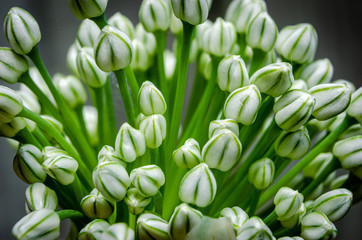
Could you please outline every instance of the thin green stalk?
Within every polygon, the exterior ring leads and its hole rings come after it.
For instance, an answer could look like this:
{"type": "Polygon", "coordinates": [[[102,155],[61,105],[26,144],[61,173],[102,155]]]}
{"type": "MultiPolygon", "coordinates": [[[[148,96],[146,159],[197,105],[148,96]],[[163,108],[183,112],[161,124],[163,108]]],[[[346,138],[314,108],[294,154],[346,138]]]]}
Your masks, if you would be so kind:
{"type": "Polygon", "coordinates": [[[130,213],[129,216],[128,225],[135,231],[136,231],[136,227],[137,221],[138,216],[136,215],[134,215],[130,213]]]}
{"type": "Polygon", "coordinates": [[[137,97],[138,99],[138,93],[140,88],[136,79],[136,77],[130,65],[124,69],[127,80],[128,83],[131,91],[131,96],[133,103],[134,107],[137,109],[135,111],[138,115],[139,111],[138,106],[138,102],[137,97]]]}
{"type": "Polygon", "coordinates": [[[95,94],[96,105],[98,117],[98,134],[100,141],[100,142],[102,145],[105,141],[105,135],[108,124],[106,123],[105,112],[104,92],[104,88],[102,87],[98,88],[93,88],[93,90],[95,94]]]}
{"type": "Polygon", "coordinates": [[[239,52],[241,57],[247,65],[248,61],[249,63],[250,57],[246,55],[247,44],[246,41],[246,34],[244,33],[240,33],[239,35],[238,33],[238,38],[239,52]]]}
{"type": "Polygon", "coordinates": [[[166,80],[164,64],[164,51],[166,44],[166,32],[164,31],[157,31],[154,33],[156,40],[157,38],[157,46],[156,50],[157,54],[157,62],[158,74],[160,85],[160,89],[162,93],[166,96],[168,95],[166,85],[166,80]]]}
{"type": "Polygon", "coordinates": [[[27,127],[25,127],[17,133],[17,137],[18,136],[26,142],[24,143],[28,143],[33,145],[40,149],[42,149],[42,145],[39,142],[33,135],[29,130],[27,127]]]}
{"type": "Polygon", "coordinates": [[[155,212],[161,215],[162,215],[163,205],[162,207],[163,203],[163,199],[162,195],[160,191],[159,190],[155,196],[153,196],[153,197],[155,212]]]}
{"type": "Polygon", "coordinates": [[[274,209],[268,216],[263,219],[264,223],[269,226],[270,226],[276,222],[278,218],[277,214],[276,213],[274,209]]]}
{"type": "Polygon", "coordinates": [[[83,105],[79,105],[77,106],[76,106],[74,110],[77,116],[80,123],[81,129],[83,135],[86,136],[87,141],[89,139],[88,132],[86,128],[86,127],[83,114],[83,105]]]}
{"type": "Polygon", "coordinates": [[[47,139],[44,135],[39,129],[38,127],[35,127],[32,133],[34,136],[44,148],[46,146],[51,146],[51,145],[47,139]]]}
{"type": "Polygon", "coordinates": [[[68,186],[61,185],[54,179],[49,176],[48,175],[44,183],[44,184],[56,192],[58,198],[59,204],[62,208],[67,208],[76,209],[80,210],[79,204],[77,202],[75,197],[74,192],[68,190],[68,186]]]}
{"type": "Polygon", "coordinates": [[[105,86],[105,100],[106,118],[106,122],[108,126],[105,138],[106,138],[106,144],[111,145],[113,145],[116,138],[117,132],[117,126],[115,113],[111,87],[110,79],[109,78],[105,86]]]}
{"type": "Polygon", "coordinates": [[[85,216],[81,212],[74,210],[68,209],[66,210],[62,210],[57,212],[58,215],[61,221],[62,220],[69,218],[85,218],[85,216]]]}
{"type": "Polygon", "coordinates": [[[265,59],[267,56],[267,52],[265,52],[259,49],[253,49],[253,57],[252,55],[249,71],[249,76],[251,76],[259,69],[263,67],[264,67],[265,63],[265,59]]]}
{"type": "Polygon", "coordinates": [[[108,24],[106,18],[105,19],[105,14],[103,13],[102,15],[95,17],[89,19],[93,21],[94,21],[101,30],[102,30],[102,28],[106,26],[108,24]]]}

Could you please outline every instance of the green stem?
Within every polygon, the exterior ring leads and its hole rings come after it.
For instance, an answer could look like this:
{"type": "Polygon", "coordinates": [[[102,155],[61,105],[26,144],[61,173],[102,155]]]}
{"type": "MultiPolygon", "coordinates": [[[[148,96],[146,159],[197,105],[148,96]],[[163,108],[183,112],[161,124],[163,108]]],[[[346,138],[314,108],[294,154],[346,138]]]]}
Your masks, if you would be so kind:
{"type": "Polygon", "coordinates": [[[162,195],[160,191],[158,191],[156,195],[153,198],[154,202],[155,212],[161,215],[162,215],[162,208],[163,202],[162,204],[163,200],[162,195]]]}
{"type": "Polygon", "coordinates": [[[136,215],[134,215],[130,213],[129,215],[129,219],[128,224],[134,231],[136,231],[136,227],[137,221],[138,216],[136,215]]]}
{"type": "Polygon", "coordinates": [[[250,65],[249,72],[249,76],[251,76],[259,69],[263,67],[265,63],[265,59],[267,56],[267,52],[265,52],[259,49],[253,49],[253,54],[250,65]]]}
{"type": "Polygon", "coordinates": [[[131,91],[131,96],[134,106],[135,108],[136,106],[136,111],[134,112],[138,113],[139,111],[138,106],[138,102],[137,97],[138,99],[138,93],[140,88],[137,81],[134,73],[131,67],[129,66],[124,69],[127,80],[128,83],[131,91]]]}
{"type": "Polygon", "coordinates": [[[60,220],[63,220],[67,218],[85,218],[85,217],[81,212],[74,210],[69,209],[65,210],[62,210],[57,212],[58,216],[59,216],[60,220]]]}
{"type": "Polygon", "coordinates": [[[96,104],[98,117],[98,134],[100,141],[101,144],[104,144],[105,140],[105,135],[106,129],[108,125],[106,122],[105,115],[104,93],[104,88],[102,87],[100,88],[93,88],[95,95],[96,104]]]}
{"type": "Polygon", "coordinates": [[[79,105],[74,108],[76,109],[74,109],[79,120],[81,127],[82,133],[85,137],[86,135],[87,140],[89,139],[88,132],[86,128],[83,114],[83,106],[81,105],[79,105]]]}
{"type": "Polygon", "coordinates": [[[95,17],[89,19],[93,21],[94,21],[101,30],[102,30],[102,28],[106,26],[108,24],[106,18],[105,19],[105,14],[103,13],[102,15],[95,17]]]}
{"type": "Polygon", "coordinates": [[[105,95],[106,123],[108,125],[106,134],[105,135],[106,141],[105,143],[109,145],[113,145],[116,138],[117,132],[117,126],[113,101],[112,94],[110,79],[108,79],[107,83],[106,83],[104,91],[105,91],[105,95]]]}
{"type": "Polygon", "coordinates": [[[51,145],[47,139],[44,135],[39,129],[38,127],[35,127],[32,133],[34,136],[44,148],[46,146],[51,146],[51,145]]]}
{"type": "Polygon", "coordinates": [[[157,61],[158,73],[160,85],[160,89],[163,94],[163,95],[168,96],[166,85],[166,79],[164,65],[164,51],[166,44],[166,32],[164,31],[157,31],[154,33],[156,40],[157,38],[157,50],[156,48],[157,54],[157,61]]]}
{"type": "Polygon", "coordinates": [[[33,135],[29,130],[27,127],[25,127],[16,134],[27,143],[29,143],[35,146],[39,149],[41,150],[42,149],[42,145],[39,142],[33,135]]]}
{"type": "Polygon", "coordinates": [[[274,209],[273,212],[271,212],[268,216],[263,219],[264,223],[269,226],[270,226],[276,222],[278,218],[277,214],[276,213],[274,209]]]}
{"type": "Polygon", "coordinates": [[[246,34],[244,33],[240,33],[242,34],[238,34],[238,38],[239,52],[241,57],[244,61],[247,64],[249,61],[249,56],[246,55],[247,44],[246,41],[246,34]]]}

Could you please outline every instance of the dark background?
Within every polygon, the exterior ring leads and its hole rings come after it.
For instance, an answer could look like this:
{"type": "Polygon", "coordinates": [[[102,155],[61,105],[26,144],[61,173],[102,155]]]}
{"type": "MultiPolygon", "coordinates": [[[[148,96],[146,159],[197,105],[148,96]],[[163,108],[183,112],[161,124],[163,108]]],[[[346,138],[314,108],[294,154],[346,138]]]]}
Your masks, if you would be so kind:
{"type": "MultiPolygon", "coordinates": [[[[315,28],[318,34],[319,40],[316,58],[329,58],[334,66],[334,79],[345,79],[351,81],[358,87],[362,85],[361,59],[362,49],[361,39],[362,21],[362,2],[355,0],[346,1],[328,0],[298,0],[266,0],[269,13],[275,21],[279,29],[285,26],[304,22],[311,23],[315,28]]],[[[4,16],[9,9],[14,6],[22,7],[31,13],[39,23],[42,34],[42,39],[39,46],[41,54],[51,74],[58,72],[68,73],[65,62],[66,53],[70,44],[74,41],[80,21],[73,16],[68,8],[68,1],[64,0],[0,0],[0,17],[4,16]]],[[[0,139],[0,239],[11,239],[11,228],[19,219],[25,215],[24,204],[24,193],[26,186],[21,180],[16,177],[12,170],[12,159],[15,153],[3,138],[0,139]]],[[[355,205],[344,219],[336,223],[339,233],[337,239],[356,239],[356,236],[361,236],[362,204],[355,205]]],[[[130,1],[110,0],[105,14],[109,16],[118,11],[129,17],[135,25],[138,21],[138,9],[142,1],[138,0],[130,1]]],[[[215,0],[209,17],[212,21],[218,16],[223,16],[230,0],[225,1],[215,0]]],[[[0,33],[0,46],[8,46],[3,33],[0,33]]]]}

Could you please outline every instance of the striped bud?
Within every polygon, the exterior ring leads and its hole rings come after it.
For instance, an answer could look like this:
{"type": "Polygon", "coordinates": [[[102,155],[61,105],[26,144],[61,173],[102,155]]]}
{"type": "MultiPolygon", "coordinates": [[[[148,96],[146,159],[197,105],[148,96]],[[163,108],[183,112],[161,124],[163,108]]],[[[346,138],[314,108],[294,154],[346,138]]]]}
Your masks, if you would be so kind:
{"type": "Polygon", "coordinates": [[[29,53],[39,42],[41,38],[41,34],[38,23],[36,21],[30,13],[23,9],[18,7],[12,7],[6,15],[4,19],[3,27],[6,38],[12,49],[17,53],[21,55],[25,55],[29,53]]]}
{"type": "Polygon", "coordinates": [[[76,42],[75,42],[69,47],[66,58],[66,63],[68,68],[73,75],[77,77],[81,77],[80,76],[77,66],[77,61],[78,47],[76,42]]]}
{"type": "Polygon", "coordinates": [[[195,227],[202,221],[203,216],[201,212],[197,210],[192,208],[188,205],[184,203],[183,203],[178,206],[175,209],[170,219],[168,227],[168,232],[172,239],[177,240],[182,240],[186,239],[186,235],[195,227]]]}
{"type": "Polygon", "coordinates": [[[280,32],[276,44],[276,49],[279,54],[284,58],[292,62],[303,64],[312,61],[314,58],[317,47],[318,39],[317,33],[312,25],[303,23],[297,25],[284,27],[280,32]]]}
{"type": "Polygon", "coordinates": [[[15,91],[9,88],[4,86],[0,86],[0,122],[4,123],[8,123],[12,121],[13,118],[21,112],[23,108],[23,104],[21,98],[17,95],[15,91]]]}
{"type": "Polygon", "coordinates": [[[132,127],[127,123],[124,123],[120,128],[117,135],[115,145],[116,153],[126,162],[132,162],[136,160],[136,158],[141,156],[145,153],[146,149],[146,144],[144,136],[141,131],[138,130],[132,127]]]}
{"type": "Polygon", "coordinates": [[[75,17],[81,20],[88,18],[98,17],[99,16],[103,14],[107,6],[107,4],[108,0],[70,0],[68,1],[70,9],[75,17]]]}
{"type": "Polygon", "coordinates": [[[302,157],[309,151],[311,144],[311,143],[307,129],[303,127],[294,132],[283,132],[278,138],[275,143],[275,150],[278,156],[285,157],[290,158],[288,159],[296,160],[302,157]]]}
{"type": "Polygon", "coordinates": [[[133,48],[134,48],[133,59],[131,63],[131,66],[133,70],[147,71],[146,70],[150,67],[152,63],[151,58],[145,44],[139,40],[138,39],[134,39],[132,42],[133,48]]]}
{"type": "Polygon", "coordinates": [[[154,56],[156,52],[156,39],[154,35],[154,34],[147,32],[141,23],[140,23],[136,25],[135,32],[135,38],[139,40],[145,45],[148,52],[150,56],[154,56]]]}
{"type": "Polygon", "coordinates": [[[254,216],[245,222],[241,227],[238,235],[236,239],[239,240],[250,239],[254,239],[255,236],[257,236],[257,239],[269,240],[273,240],[275,239],[271,231],[265,223],[258,217],[254,216]]]}
{"type": "Polygon", "coordinates": [[[20,146],[16,155],[13,162],[13,167],[14,171],[19,178],[26,183],[30,183],[28,184],[39,182],[45,182],[46,174],[43,169],[41,165],[42,161],[42,152],[38,148],[33,145],[29,144],[25,144],[20,146]]]}
{"type": "Polygon", "coordinates": [[[100,238],[102,234],[110,225],[107,221],[100,219],[96,219],[87,224],[79,233],[78,238],[80,240],[93,240],[100,239],[100,238]]]}
{"type": "Polygon", "coordinates": [[[305,178],[306,177],[316,179],[330,162],[333,160],[333,154],[329,152],[325,153],[321,153],[316,156],[303,170],[305,178]]]}
{"type": "Polygon", "coordinates": [[[149,116],[155,114],[159,114],[163,115],[166,111],[167,107],[166,102],[161,92],[153,83],[149,81],[144,81],[139,91],[138,96],[138,101],[140,108],[141,111],[144,115],[149,116]]]}
{"type": "Polygon", "coordinates": [[[88,19],[84,19],[81,23],[78,29],[77,35],[76,42],[79,46],[77,47],[81,48],[84,47],[88,47],[93,48],[94,45],[99,34],[100,34],[100,30],[96,23],[93,21],[88,19]]]}
{"type": "Polygon", "coordinates": [[[253,74],[250,79],[250,83],[255,84],[262,93],[265,93],[274,97],[277,97],[283,94],[293,85],[294,79],[292,72],[292,66],[288,63],[283,62],[281,63],[276,63],[270,64],[260,69],[253,74]]]}
{"type": "Polygon", "coordinates": [[[39,210],[44,208],[53,210],[57,210],[58,206],[58,199],[56,193],[51,189],[42,183],[34,183],[27,187],[27,188],[25,192],[25,202],[26,212],[29,213],[33,211],[39,210]]]}
{"type": "Polygon", "coordinates": [[[205,207],[209,205],[215,198],[217,185],[214,177],[207,164],[205,163],[201,163],[195,167],[187,172],[183,178],[180,185],[179,196],[180,200],[186,203],[194,204],[199,207],[205,207]]]}
{"type": "Polygon", "coordinates": [[[362,166],[362,136],[360,135],[352,137],[336,142],[333,148],[333,153],[340,161],[343,168],[348,170],[362,166]]]}
{"type": "Polygon", "coordinates": [[[362,112],[361,108],[362,104],[362,87],[353,92],[352,94],[351,101],[349,106],[347,109],[347,114],[353,117],[358,121],[361,123],[362,123],[362,112]]]}
{"type": "Polygon", "coordinates": [[[306,82],[304,80],[298,79],[299,80],[295,80],[293,84],[289,90],[296,89],[298,89],[304,91],[308,91],[308,88],[306,82]]]}
{"type": "Polygon", "coordinates": [[[142,194],[136,188],[132,188],[127,190],[127,193],[124,199],[124,200],[128,207],[129,212],[134,215],[138,215],[142,213],[147,206],[152,200],[152,198],[151,197],[147,197],[142,194]]]}
{"type": "Polygon", "coordinates": [[[60,184],[65,185],[71,184],[74,181],[76,172],[78,168],[78,164],[76,160],[69,156],[63,155],[58,156],[53,158],[49,158],[44,161],[42,165],[45,172],[51,177],[57,180],[60,184]]]}
{"type": "Polygon", "coordinates": [[[212,27],[212,22],[210,20],[206,20],[205,22],[196,26],[195,35],[197,43],[197,47],[198,46],[201,48],[203,44],[203,37],[205,33],[205,32],[208,28],[212,27]]]}
{"type": "Polygon", "coordinates": [[[166,49],[164,52],[164,62],[165,74],[166,80],[171,81],[172,81],[174,75],[176,71],[176,57],[174,53],[175,52],[170,51],[166,49]]]}
{"type": "Polygon", "coordinates": [[[170,31],[175,35],[181,34],[183,30],[183,26],[182,21],[178,18],[177,18],[173,12],[172,10],[171,14],[170,31]]]}
{"type": "Polygon", "coordinates": [[[201,156],[199,143],[195,140],[195,139],[191,138],[187,140],[186,140],[184,144],[184,145],[177,149],[173,152],[172,157],[178,167],[183,168],[192,168],[199,164],[201,161],[201,156]]]}
{"type": "Polygon", "coordinates": [[[12,84],[17,82],[22,74],[28,71],[29,67],[29,63],[27,59],[23,56],[16,53],[10,48],[2,47],[0,47],[0,79],[12,84]]]}
{"type": "Polygon", "coordinates": [[[263,158],[255,162],[250,166],[248,174],[248,179],[250,183],[254,185],[254,187],[260,190],[267,188],[273,182],[275,169],[274,163],[271,159],[267,158],[263,158]]]}
{"type": "Polygon", "coordinates": [[[19,117],[15,117],[8,123],[4,123],[0,122],[0,136],[6,137],[9,138],[13,138],[16,134],[27,126],[27,123],[23,118],[19,117]]]}
{"type": "Polygon", "coordinates": [[[296,213],[292,216],[289,218],[287,218],[279,219],[281,225],[286,228],[291,229],[298,225],[300,225],[300,223],[303,217],[305,216],[306,212],[306,207],[304,203],[302,203],[300,207],[296,213]]]}
{"type": "Polygon", "coordinates": [[[90,144],[93,146],[97,145],[99,141],[98,130],[98,117],[97,110],[95,107],[88,105],[83,107],[83,111],[82,111],[85,124],[86,128],[89,138],[90,144]]]}
{"type": "Polygon", "coordinates": [[[230,94],[226,100],[224,105],[223,112],[226,118],[234,119],[236,121],[244,125],[251,125],[255,120],[259,109],[261,105],[262,97],[257,86],[253,84],[237,89],[230,94]]]}
{"type": "Polygon", "coordinates": [[[52,146],[47,146],[42,149],[43,159],[48,160],[46,159],[53,158],[63,155],[68,155],[68,153],[62,149],[52,146]]]}
{"type": "Polygon", "coordinates": [[[181,0],[171,0],[173,11],[176,17],[182,20],[191,24],[192,25],[197,25],[202,23],[205,22],[208,17],[209,12],[209,8],[211,4],[208,0],[193,0],[189,1],[181,0]]]}
{"type": "Polygon", "coordinates": [[[160,114],[156,114],[144,118],[141,122],[139,127],[140,131],[144,134],[146,143],[146,146],[152,149],[158,148],[162,143],[166,136],[166,122],[165,118],[161,115],[160,114]]]}
{"type": "Polygon", "coordinates": [[[334,178],[331,182],[330,184],[330,188],[331,190],[335,190],[342,187],[347,180],[349,176],[349,173],[345,173],[347,174],[344,174],[334,178]]]}
{"type": "Polygon", "coordinates": [[[121,200],[125,197],[127,190],[131,183],[129,176],[125,168],[120,164],[112,162],[106,162],[98,164],[98,165],[93,172],[93,182],[95,186],[98,190],[108,201],[113,202],[117,202],[121,200]]]}
{"type": "Polygon", "coordinates": [[[12,231],[13,236],[18,239],[57,239],[60,235],[60,219],[57,213],[53,210],[44,208],[44,209],[37,210],[25,216],[16,223],[13,228],[12,231]]]}
{"type": "Polygon", "coordinates": [[[130,178],[132,183],[139,191],[139,192],[145,196],[152,196],[156,195],[159,189],[163,186],[165,182],[165,178],[164,174],[161,169],[161,168],[156,165],[148,165],[139,168],[133,169],[131,173],[130,174],[130,178]]]}
{"type": "Polygon", "coordinates": [[[124,240],[134,240],[134,230],[129,227],[126,223],[116,223],[114,224],[113,224],[105,230],[102,234],[99,239],[106,240],[117,240],[121,239],[124,240]]]}
{"type": "Polygon", "coordinates": [[[169,234],[168,233],[168,223],[164,220],[158,216],[150,213],[144,213],[138,218],[136,228],[136,234],[138,239],[150,240],[154,239],[161,240],[169,240],[170,238],[169,234]]]}
{"type": "Polygon", "coordinates": [[[316,85],[324,83],[329,83],[331,80],[333,75],[334,69],[332,64],[329,59],[325,58],[326,59],[320,59],[304,65],[296,71],[295,76],[295,77],[299,79],[303,79],[307,84],[308,87],[310,88],[316,85]]]}
{"type": "Polygon", "coordinates": [[[233,225],[234,231],[238,234],[242,225],[246,222],[249,218],[246,212],[239,207],[238,206],[234,206],[236,207],[228,208],[228,207],[221,210],[219,217],[225,217],[230,219],[233,225]]]}
{"type": "Polygon", "coordinates": [[[252,20],[248,26],[246,34],[246,41],[249,46],[255,49],[259,49],[265,52],[268,52],[272,50],[276,42],[278,34],[278,30],[276,25],[274,21],[267,12],[261,12],[256,16],[252,20]]]}
{"type": "Polygon", "coordinates": [[[134,37],[134,27],[132,22],[125,16],[119,12],[117,12],[111,16],[108,20],[108,24],[118,29],[123,32],[132,40],[134,37]]]}
{"type": "Polygon", "coordinates": [[[114,208],[114,204],[106,200],[102,195],[97,189],[93,189],[90,193],[83,198],[80,203],[80,206],[84,214],[90,218],[94,218],[105,219],[109,217],[113,212],[114,208]]]}
{"type": "Polygon", "coordinates": [[[304,239],[316,240],[319,239],[333,239],[335,238],[337,234],[337,230],[334,225],[328,218],[327,216],[322,213],[318,212],[312,212],[303,217],[303,218],[301,222],[301,237],[304,239]]]}
{"type": "Polygon", "coordinates": [[[139,17],[140,21],[144,27],[148,32],[154,32],[159,30],[164,31],[165,31],[169,28],[171,20],[171,9],[169,1],[161,0],[144,0],[141,5],[139,12],[139,17]]]}
{"type": "Polygon", "coordinates": [[[279,220],[281,221],[286,220],[292,217],[297,214],[300,208],[303,203],[304,198],[302,194],[297,191],[294,191],[293,189],[286,187],[281,187],[277,193],[274,198],[275,209],[275,213],[277,214],[279,220]]]}
{"type": "Polygon", "coordinates": [[[192,229],[186,237],[187,240],[212,239],[213,240],[235,240],[235,235],[231,222],[228,218],[211,218],[206,216],[202,218],[201,222],[192,229]]]}
{"type": "Polygon", "coordinates": [[[219,64],[217,74],[218,74],[217,81],[218,79],[218,84],[221,90],[231,92],[239,88],[249,85],[249,78],[247,69],[245,63],[239,55],[232,55],[223,59],[219,64]]]}
{"type": "Polygon", "coordinates": [[[65,76],[58,75],[57,77],[54,77],[55,86],[61,94],[67,104],[73,109],[80,105],[82,105],[86,102],[87,98],[87,94],[85,89],[80,80],[74,76],[71,75],[65,76]]]}
{"type": "Polygon", "coordinates": [[[238,124],[235,120],[231,119],[224,119],[220,120],[215,120],[210,122],[209,129],[209,138],[213,137],[213,136],[218,134],[225,129],[227,129],[231,131],[235,134],[236,137],[239,137],[239,128],[238,124]]]}
{"type": "Polygon", "coordinates": [[[202,152],[202,159],[210,168],[214,168],[224,172],[230,170],[238,161],[242,151],[242,146],[239,139],[235,135],[232,131],[225,129],[212,137],[204,146],[202,152]]]}
{"type": "Polygon", "coordinates": [[[275,121],[279,127],[286,131],[296,131],[307,122],[313,110],[315,103],[315,99],[309,93],[299,90],[291,90],[281,96],[274,105],[273,110],[275,114],[275,121]]]}
{"type": "Polygon", "coordinates": [[[126,165],[122,160],[119,155],[111,146],[106,145],[102,147],[98,154],[98,163],[109,162],[114,162],[120,164],[125,167],[126,167],[126,165]]]}
{"type": "Polygon", "coordinates": [[[94,59],[93,50],[94,49],[88,48],[83,48],[79,50],[77,57],[77,67],[80,75],[87,85],[94,88],[98,88],[103,86],[106,82],[108,77],[108,74],[100,69],[97,65],[94,59]]]}
{"type": "Polygon", "coordinates": [[[17,91],[15,92],[19,95],[23,102],[23,106],[24,106],[30,110],[35,113],[40,114],[41,110],[41,106],[36,95],[29,89],[24,85],[21,85],[19,91],[17,91]]]}
{"type": "Polygon", "coordinates": [[[200,56],[199,64],[198,65],[199,71],[206,80],[210,80],[212,71],[213,63],[212,65],[212,60],[210,54],[203,52],[202,52],[200,56]]]}

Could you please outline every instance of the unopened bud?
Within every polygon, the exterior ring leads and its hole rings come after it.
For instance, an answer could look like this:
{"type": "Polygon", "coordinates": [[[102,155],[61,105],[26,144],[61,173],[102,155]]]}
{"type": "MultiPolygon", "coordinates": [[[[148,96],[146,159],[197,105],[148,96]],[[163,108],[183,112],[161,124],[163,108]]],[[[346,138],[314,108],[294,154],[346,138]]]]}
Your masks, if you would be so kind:
{"type": "Polygon", "coordinates": [[[86,47],[88,47],[93,48],[94,44],[95,43],[97,38],[100,33],[100,30],[96,23],[93,21],[88,19],[84,19],[86,20],[83,20],[78,29],[77,36],[77,44],[79,44],[79,48],[86,47]]]}
{"type": "Polygon", "coordinates": [[[67,76],[59,76],[58,74],[58,77],[54,77],[55,85],[68,105],[69,106],[73,109],[76,107],[85,103],[87,99],[87,95],[86,91],[84,87],[79,79],[71,75],[67,76]]]}
{"type": "Polygon", "coordinates": [[[235,120],[231,119],[223,119],[221,120],[215,120],[210,122],[209,129],[209,138],[213,137],[213,136],[218,134],[225,129],[227,129],[231,131],[238,137],[239,135],[239,128],[238,124],[235,120]]]}
{"type": "Polygon", "coordinates": [[[151,239],[165,240],[169,240],[170,238],[168,232],[168,223],[164,220],[158,216],[150,213],[144,213],[139,217],[137,221],[136,232],[138,239],[153,240],[151,239]]]}
{"type": "Polygon", "coordinates": [[[134,169],[130,174],[130,179],[134,186],[138,189],[140,193],[146,196],[152,196],[156,195],[159,189],[163,186],[165,182],[165,178],[164,174],[161,169],[161,168],[156,165],[149,165],[134,169]]]}
{"type": "Polygon", "coordinates": [[[111,16],[108,20],[108,24],[115,27],[123,32],[132,40],[134,36],[134,27],[131,21],[124,15],[119,12],[117,12],[111,16]]]}
{"type": "Polygon", "coordinates": [[[100,239],[100,238],[102,234],[110,225],[107,221],[101,219],[97,219],[95,220],[94,220],[89,223],[80,231],[78,236],[79,240],[93,240],[100,239]]]}
{"type": "Polygon", "coordinates": [[[69,0],[69,6],[72,12],[75,17],[82,20],[86,18],[90,18],[97,17],[103,14],[107,6],[108,0],[85,0],[81,1],[77,0],[69,0]]]}
{"type": "Polygon", "coordinates": [[[47,159],[42,163],[44,171],[46,171],[49,176],[57,180],[60,184],[64,185],[68,185],[74,181],[76,172],[78,168],[78,164],[76,160],[69,156],[63,155],[61,155],[56,157],[47,159]]]}
{"type": "Polygon", "coordinates": [[[19,117],[15,117],[8,123],[4,123],[0,122],[0,136],[11,138],[13,137],[19,132],[27,126],[27,124],[25,120],[23,118],[19,117]]]}
{"type": "Polygon", "coordinates": [[[327,216],[322,213],[318,212],[312,212],[303,217],[302,221],[301,222],[301,237],[304,239],[316,240],[319,239],[333,239],[335,238],[337,234],[337,230],[334,225],[328,218],[327,216]]]}
{"type": "Polygon", "coordinates": [[[120,240],[118,239],[127,240],[134,240],[134,230],[129,227],[126,223],[115,223],[109,227],[104,231],[99,239],[106,240],[120,240]]]}
{"type": "Polygon", "coordinates": [[[302,66],[303,67],[299,68],[295,74],[296,79],[302,79],[306,82],[308,87],[310,88],[316,85],[324,83],[328,83],[331,81],[333,74],[334,69],[332,64],[329,59],[326,58],[324,59],[317,60],[302,66]]]}
{"type": "Polygon", "coordinates": [[[362,104],[362,87],[353,92],[352,94],[351,101],[349,106],[347,109],[347,114],[353,117],[358,121],[361,123],[362,123],[362,112],[361,108],[362,104]]]}
{"type": "Polygon", "coordinates": [[[107,218],[113,213],[114,208],[114,204],[106,200],[102,195],[97,189],[93,189],[90,194],[87,195],[81,200],[80,205],[84,214],[89,217],[92,218],[106,219],[107,218]]]}
{"type": "Polygon", "coordinates": [[[142,213],[147,206],[152,200],[152,198],[147,196],[145,196],[139,192],[140,191],[135,188],[132,188],[127,190],[127,193],[124,199],[125,203],[126,203],[131,214],[136,215],[138,215],[142,213]]]}
{"type": "Polygon", "coordinates": [[[156,114],[144,118],[141,122],[139,127],[140,131],[144,134],[146,143],[146,146],[152,149],[158,148],[162,143],[166,136],[166,122],[165,118],[161,115],[160,114],[156,114]]]}
{"type": "Polygon", "coordinates": [[[290,158],[290,159],[294,160],[298,159],[302,157],[309,151],[311,144],[311,143],[307,129],[303,126],[302,128],[294,132],[283,132],[278,138],[275,143],[275,150],[278,155],[278,156],[290,158]]]}
{"type": "Polygon", "coordinates": [[[26,189],[25,194],[26,209],[27,213],[45,208],[53,210],[57,210],[58,206],[58,199],[56,193],[51,189],[42,183],[36,183],[32,184],[26,189]]]}
{"type": "Polygon", "coordinates": [[[278,220],[282,220],[280,221],[286,220],[292,217],[297,214],[298,211],[303,203],[304,198],[302,194],[297,191],[294,191],[293,189],[286,187],[282,187],[277,193],[275,196],[274,200],[275,208],[275,212],[278,216],[278,220]]]}
{"type": "Polygon", "coordinates": [[[23,104],[21,98],[17,95],[15,91],[9,88],[4,86],[0,86],[0,122],[4,123],[8,123],[12,121],[13,118],[21,112],[23,108],[23,104]]]}
{"type": "Polygon", "coordinates": [[[249,78],[247,69],[245,64],[241,57],[237,55],[232,55],[223,59],[220,63],[218,67],[218,84],[221,90],[231,92],[239,88],[249,85],[249,78]]]}
{"type": "Polygon", "coordinates": [[[253,239],[255,235],[256,237],[257,235],[258,239],[272,240],[274,239],[273,235],[271,231],[265,223],[258,217],[254,216],[245,222],[241,227],[238,235],[236,239],[239,240],[249,239],[253,239]]]}
{"type": "Polygon", "coordinates": [[[267,158],[263,158],[255,162],[250,166],[248,174],[248,179],[250,183],[254,185],[254,187],[260,190],[267,188],[273,182],[274,178],[275,167],[273,162],[271,159],[267,158]]]}
{"type": "Polygon", "coordinates": [[[21,75],[27,71],[28,71],[29,67],[29,63],[27,59],[23,56],[16,53],[10,48],[1,47],[0,50],[0,79],[1,79],[9,83],[16,83],[19,79],[21,75]]]}
{"type": "Polygon", "coordinates": [[[236,206],[231,208],[226,208],[222,209],[220,213],[220,217],[226,217],[230,219],[233,225],[233,227],[236,233],[238,234],[242,225],[246,222],[249,218],[246,212],[239,207],[236,206]]]}
{"type": "Polygon", "coordinates": [[[141,112],[145,115],[147,116],[155,114],[159,114],[163,115],[166,111],[167,107],[166,102],[162,94],[158,88],[151,82],[149,81],[145,81],[142,85],[139,91],[138,96],[138,100],[140,107],[141,112]]]}
{"type": "Polygon", "coordinates": [[[331,162],[333,158],[333,154],[329,152],[325,153],[321,153],[314,158],[303,170],[304,174],[305,177],[309,177],[314,179],[318,177],[327,165],[331,162]]]}
{"type": "Polygon", "coordinates": [[[342,167],[349,170],[358,167],[362,166],[362,136],[356,136],[348,138],[336,142],[333,148],[333,154],[340,160],[342,167]]]}
{"type": "Polygon", "coordinates": [[[98,154],[98,163],[107,162],[114,162],[123,165],[125,168],[126,166],[126,164],[124,163],[119,155],[111,146],[106,145],[102,147],[102,148],[98,154]]]}
{"type": "Polygon", "coordinates": [[[180,19],[193,25],[197,25],[202,23],[205,22],[208,17],[209,9],[209,4],[211,5],[208,0],[193,0],[189,1],[183,0],[171,0],[173,11],[176,17],[180,19]]]}
{"type": "Polygon", "coordinates": [[[169,1],[161,0],[144,0],[141,5],[139,12],[139,15],[140,21],[144,27],[148,32],[154,32],[159,30],[164,31],[165,31],[169,28],[171,19],[171,11],[170,6],[171,8],[169,1]]]}
{"type": "Polygon", "coordinates": [[[184,145],[174,151],[172,155],[173,159],[178,167],[183,168],[192,168],[199,164],[201,161],[201,156],[199,143],[195,140],[195,139],[191,138],[187,140],[186,140],[184,145]]]}

